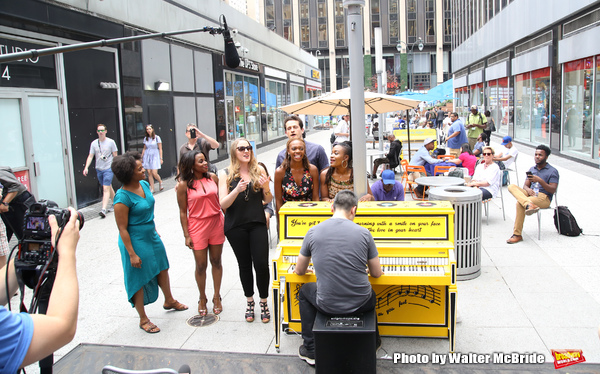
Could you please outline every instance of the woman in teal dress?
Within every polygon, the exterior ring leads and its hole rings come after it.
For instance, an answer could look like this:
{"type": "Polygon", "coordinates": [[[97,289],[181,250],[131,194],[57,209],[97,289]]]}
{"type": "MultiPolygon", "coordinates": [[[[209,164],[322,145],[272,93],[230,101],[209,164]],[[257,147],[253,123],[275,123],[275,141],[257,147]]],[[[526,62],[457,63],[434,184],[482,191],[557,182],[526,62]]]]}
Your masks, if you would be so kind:
{"type": "Polygon", "coordinates": [[[156,333],[161,330],[150,321],[145,312],[144,306],[157,300],[159,286],[163,292],[165,299],[163,306],[165,310],[173,309],[179,311],[189,308],[175,300],[171,293],[168,271],[169,265],[164,245],[155,228],[154,217],[154,208],[155,200],[145,179],[145,171],[142,165],[142,159],[140,154],[136,152],[128,152],[114,158],[111,167],[115,176],[123,185],[116,193],[114,199],[114,213],[119,232],[119,238],[118,242],[124,271],[125,283],[128,299],[140,316],[140,328],[149,333],[156,333]]]}

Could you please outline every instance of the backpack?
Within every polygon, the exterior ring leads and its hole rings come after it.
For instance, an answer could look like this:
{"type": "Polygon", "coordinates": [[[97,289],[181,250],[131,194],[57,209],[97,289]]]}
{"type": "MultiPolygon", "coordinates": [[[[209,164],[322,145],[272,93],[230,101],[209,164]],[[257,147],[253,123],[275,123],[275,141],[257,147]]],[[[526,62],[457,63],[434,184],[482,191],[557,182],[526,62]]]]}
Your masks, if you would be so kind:
{"type": "Polygon", "coordinates": [[[330,138],[330,143],[333,144],[334,144],[334,143],[336,139],[335,133],[332,131],[330,138]]]}
{"type": "Polygon", "coordinates": [[[559,206],[554,209],[554,224],[558,231],[560,235],[573,236],[579,236],[582,232],[576,221],[574,217],[566,206],[559,206]]]}
{"type": "Polygon", "coordinates": [[[502,186],[507,186],[509,183],[509,171],[507,170],[502,170],[502,186]]]}

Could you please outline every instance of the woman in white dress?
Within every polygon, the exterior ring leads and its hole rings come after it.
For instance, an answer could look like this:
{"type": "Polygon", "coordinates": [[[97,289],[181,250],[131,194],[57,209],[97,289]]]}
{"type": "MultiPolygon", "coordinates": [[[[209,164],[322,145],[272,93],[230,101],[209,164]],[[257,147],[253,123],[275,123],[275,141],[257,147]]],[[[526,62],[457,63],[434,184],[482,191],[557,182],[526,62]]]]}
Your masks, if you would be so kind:
{"type": "Polygon", "coordinates": [[[149,183],[151,192],[154,193],[154,180],[156,179],[159,183],[159,190],[161,191],[164,189],[162,185],[162,180],[159,175],[158,171],[163,163],[163,154],[161,138],[155,133],[154,127],[150,124],[146,126],[146,135],[143,141],[144,146],[142,152],[143,166],[148,172],[149,183]]]}

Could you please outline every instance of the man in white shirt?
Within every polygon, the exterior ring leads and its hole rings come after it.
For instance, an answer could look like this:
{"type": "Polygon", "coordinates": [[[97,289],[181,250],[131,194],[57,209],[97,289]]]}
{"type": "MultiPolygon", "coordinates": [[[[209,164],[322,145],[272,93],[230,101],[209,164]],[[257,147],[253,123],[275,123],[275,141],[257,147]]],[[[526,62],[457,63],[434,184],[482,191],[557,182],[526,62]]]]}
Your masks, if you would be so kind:
{"type": "Polygon", "coordinates": [[[341,120],[338,123],[334,130],[334,133],[336,137],[336,143],[341,143],[341,142],[350,140],[350,126],[349,122],[350,116],[348,115],[343,115],[341,120]]]}
{"type": "Polygon", "coordinates": [[[494,161],[502,161],[507,169],[511,166],[514,162],[518,154],[518,150],[514,146],[512,142],[512,138],[509,136],[505,136],[501,144],[502,148],[501,148],[499,153],[494,157],[494,161]]]}

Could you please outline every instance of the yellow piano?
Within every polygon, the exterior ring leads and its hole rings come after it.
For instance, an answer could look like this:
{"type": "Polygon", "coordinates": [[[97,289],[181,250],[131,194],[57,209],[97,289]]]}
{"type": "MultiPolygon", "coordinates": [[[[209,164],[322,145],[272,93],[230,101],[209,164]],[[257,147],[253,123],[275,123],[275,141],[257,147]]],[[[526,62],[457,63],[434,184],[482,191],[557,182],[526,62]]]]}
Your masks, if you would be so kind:
{"type": "MultiPolygon", "coordinates": [[[[450,351],[454,351],[456,307],[456,264],[453,233],[454,211],[450,203],[438,201],[434,202],[360,202],[354,222],[369,229],[375,238],[384,275],[379,278],[369,278],[377,297],[376,310],[380,334],[384,336],[435,337],[449,339],[450,351]]],[[[331,216],[331,204],[326,202],[305,203],[286,203],[280,210],[280,241],[276,257],[273,261],[273,284],[274,318],[276,339],[275,348],[279,350],[281,332],[301,332],[298,297],[298,291],[304,283],[316,281],[318,274],[297,275],[293,273],[304,235],[308,229],[331,216]]]]}

